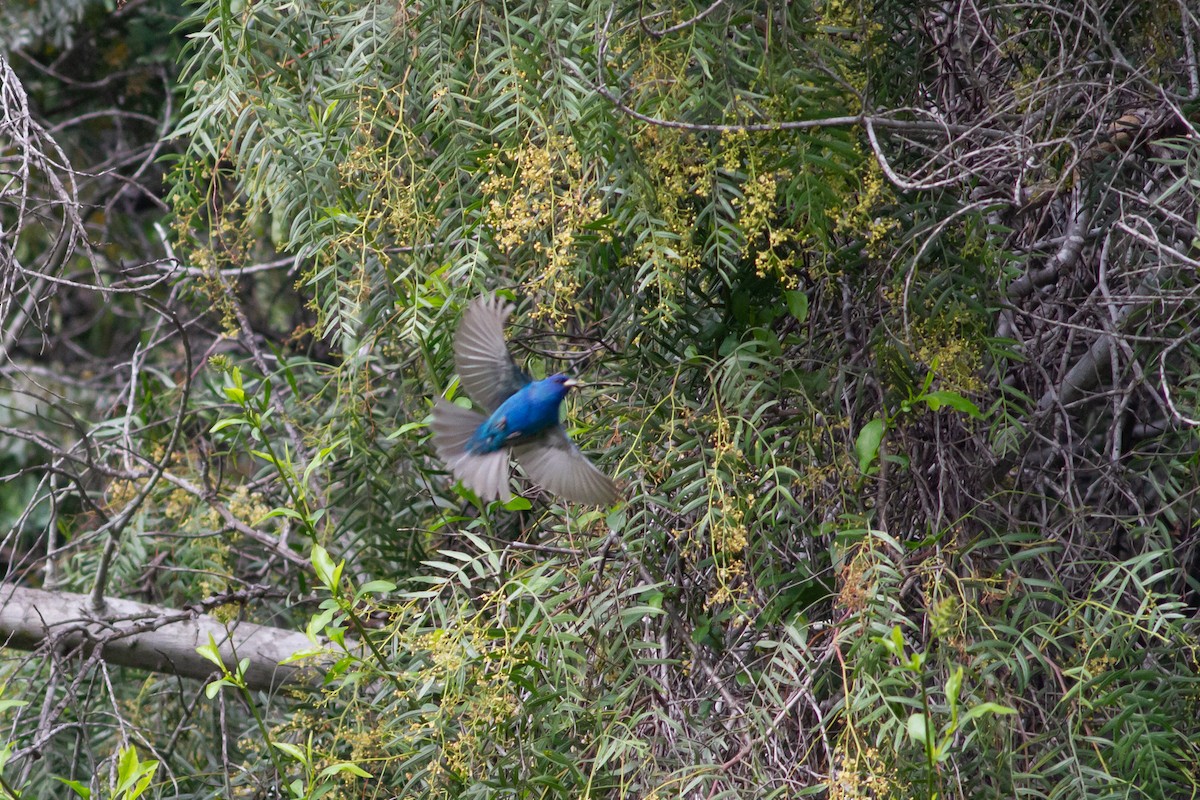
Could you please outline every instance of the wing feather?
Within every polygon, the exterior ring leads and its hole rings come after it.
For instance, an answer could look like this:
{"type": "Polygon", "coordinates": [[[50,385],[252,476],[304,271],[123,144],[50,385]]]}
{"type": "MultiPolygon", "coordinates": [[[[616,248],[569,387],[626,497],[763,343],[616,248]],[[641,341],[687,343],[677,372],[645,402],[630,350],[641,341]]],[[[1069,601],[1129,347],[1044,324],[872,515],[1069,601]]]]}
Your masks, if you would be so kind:
{"type": "Polygon", "coordinates": [[[514,309],[514,305],[500,301],[494,294],[474,299],[464,314],[454,339],[455,364],[462,385],[469,397],[490,412],[494,411],[505,399],[530,382],[529,376],[517,366],[507,348],[504,336],[505,322],[514,309]]]}
{"type": "Polygon", "coordinates": [[[556,426],[536,441],[512,446],[513,454],[526,475],[551,493],[572,501],[598,505],[611,505],[619,496],[614,482],[591,463],[568,437],[561,426],[556,426]]]}
{"type": "Polygon", "coordinates": [[[509,453],[504,449],[482,455],[471,454],[466,451],[466,445],[485,418],[476,411],[463,408],[439,397],[435,402],[432,425],[434,446],[438,456],[459,480],[485,501],[496,499],[507,501],[511,496],[509,489],[509,453]]]}
{"type": "Polygon", "coordinates": [[[512,497],[509,487],[509,453],[502,449],[485,455],[467,455],[455,462],[452,466],[454,473],[464,485],[471,489],[485,502],[496,499],[506,502],[512,497]]]}

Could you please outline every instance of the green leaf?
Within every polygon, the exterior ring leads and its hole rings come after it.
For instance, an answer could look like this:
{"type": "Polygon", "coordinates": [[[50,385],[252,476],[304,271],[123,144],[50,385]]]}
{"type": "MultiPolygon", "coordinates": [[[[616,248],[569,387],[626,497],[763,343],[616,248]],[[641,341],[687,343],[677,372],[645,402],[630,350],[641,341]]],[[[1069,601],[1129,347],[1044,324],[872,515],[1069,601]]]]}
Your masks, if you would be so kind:
{"type": "Polygon", "coordinates": [[[519,495],[515,495],[506,502],[502,506],[509,511],[520,511],[532,509],[532,503],[527,499],[519,495]]]}
{"type": "Polygon", "coordinates": [[[311,560],[319,581],[328,588],[334,589],[334,580],[335,566],[326,549],[315,543],[312,550],[311,560]]]}
{"type": "Polygon", "coordinates": [[[327,654],[328,650],[323,647],[315,647],[296,651],[279,662],[279,664],[285,664],[296,663],[306,659],[318,657],[327,654]]]}
{"type": "Polygon", "coordinates": [[[963,412],[976,419],[982,419],[983,415],[976,405],[956,392],[943,390],[923,394],[919,399],[924,401],[933,411],[938,411],[944,406],[948,406],[956,410],[963,412]]]}
{"type": "Polygon", "coordinates": [[[118,783],[117,793],[123,790],[127,784],[131,785],[136,776],[136,773],[139,762],[135,747],[129,746],[122,749],[118,761],[117,775],[118,783]]]}
{"type": "Polygon", "coordinates": [[[390,441],[398,438],[411,431],[422,428],[428,427],[428,423],[424,421],[419,421],[415,422],[409,422],[402,425],[395,431],[386,438],[390,441]]]}
{"type": "Polygon", "coordinates": [[[889,635],[885,637],[875,637],[875,641],[879,643],[894,657],[904,663],[905,650],[903,634],[899,626],[895,625],[891,630],[889,635]]]}
{"type": "Polygon", "coordinates": [[[372,580],[360,587],[357,593],[358,596],[364,596],[368,594],[382,594],[394,591],[398,587],[394,583],[384,580],[372,580]]]}
{"type": "Polygon", "coordinates": [[[262,516],[255,524],[260,524],[269,519],[276,517],[287,517],[303,521],[305,518],[303,514],[289,507],[277,507],[272,509],[262,516]]]}
{"type": "Polygon", "coordinates": [[[909,738],[925,747],[927,742],[927,723],[924,713],[916,712],[909,716],[906,724],[906,728],[909,738]]]}
{"type": "Polygon", "coordinates": [[[992,702],[984,702],[973,707],[964,714],[963,719],[963,723],[973,720],[986,714],[1016,714],[1016,709],[992,702]]]}
{"type": "Polygon", "coordinates": [[[877,456],[886,428],[882,418],[876,417],[864,426],[856,439],[855,448],[858,457],[859,469],[864,473],[868,473],[877,456]]]}
{"type": "Polygon", "coordinates": [[[322,770],[319,774],[319,778],[327,778],[340,773],[349,773],[364,778],[374,777],[353,762],[340,762],[329,766],[322,770]]]}
{"type": "Polygon", "coordinates": [[[67,786],[84,800],[90,800],[91,794],[90,789],[85,785],[78,781],[65,779],[57,776],[52,777],[56,780],[67,786]]]}
{"type": "Polygon", "coordinates": [[[251,454],[271,464],[282,471],[286,469],[286,463],[267,451],[252,449],[250,449],[251,454]]]}
{"type": "Polygon", "coordinates": [[[800,323],[803,323],[807,320],[809,308],[809,302],[806,292],[796,290],[784,292],[789,313],[800,323]]]}
{"type": "Polygon", "coordinates": [[[148,787],[159,765],[158,761],[151,759],[143,762],[138,759],[135,747],[131,746],[122,749],[118,764],[118,783],[114,796],[118,796],[123,800],[134,800],[142,795],[148,787]]]}
{"type": "Polygon", "coordinates": [[[306,485],[308,484],[314,471],[322,465],[336,449],[341,444],[340,440],[328,446],[320,449],[305,468],[303,475],[302,482],[306,485]]]}
{"type": "Polygon", "coordinates": [[[209,430],[210,433],[216,433],[225,428],[237,425],[242,426],[248,424],[248,421],[242,417],[234,417],[220,420],[212,426],[209,430]]]}
{"type": "Polygon", "coordinates": [[[286,754],[298,763],[307,764],[307,759],[304,750],[296,745],[290,743],[277,741],[272,741],[271,745],[286,754]]]}
{"type": "Polygon", "coordinates": [[[225,666],[217,645],[213,636],[209,633],[209,643],[196,648],[196,652],[217,666],[224,672],[225,666]]]}
{"type": "Polygon", "coordinates": [[[947,701],[951,709],[952,715],[956,715],[958,702],[961,691],[963,679],[963,666],[958,666],[951,674],[947,680],[945,690],[947,701]]]}

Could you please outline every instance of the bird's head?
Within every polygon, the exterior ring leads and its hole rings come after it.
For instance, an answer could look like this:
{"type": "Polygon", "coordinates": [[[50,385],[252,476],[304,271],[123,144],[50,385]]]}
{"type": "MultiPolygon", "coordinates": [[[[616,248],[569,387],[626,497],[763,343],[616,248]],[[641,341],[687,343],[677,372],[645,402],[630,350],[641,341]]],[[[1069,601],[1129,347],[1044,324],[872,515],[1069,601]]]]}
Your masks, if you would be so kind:
{"type": "Polygon", "coordinates": [[[547,379],[553,384],[562,386],[565,390],[583,385],[578,379],[560,373],[551,376],[547,379]]]}

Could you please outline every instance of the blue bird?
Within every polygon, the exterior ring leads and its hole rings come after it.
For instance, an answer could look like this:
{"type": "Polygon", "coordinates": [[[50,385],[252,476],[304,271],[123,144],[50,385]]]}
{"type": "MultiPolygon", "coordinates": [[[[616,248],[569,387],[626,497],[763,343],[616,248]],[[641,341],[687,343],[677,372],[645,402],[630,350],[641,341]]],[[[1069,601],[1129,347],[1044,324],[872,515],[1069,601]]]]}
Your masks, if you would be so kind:
{"type": "Polygon", "coordinates": [[[619,497],[613,481],[592,465],[567,436],[559,420],[559,407],[569,390],[581,383],[561,373],[535,382],[514,362],[506,346],[503,328],[514,307],[492,296],[475,299],[466,310],[454,340],[455,362],[462,386],[469,397],[486,410],[487,416],[438,397],[433,412],[432,428],[435,451],[459,480],[484,500],[509,499],[509,462],[511,453],[528,477],[550,492],[571,501],[608,506],[619,497]]]}

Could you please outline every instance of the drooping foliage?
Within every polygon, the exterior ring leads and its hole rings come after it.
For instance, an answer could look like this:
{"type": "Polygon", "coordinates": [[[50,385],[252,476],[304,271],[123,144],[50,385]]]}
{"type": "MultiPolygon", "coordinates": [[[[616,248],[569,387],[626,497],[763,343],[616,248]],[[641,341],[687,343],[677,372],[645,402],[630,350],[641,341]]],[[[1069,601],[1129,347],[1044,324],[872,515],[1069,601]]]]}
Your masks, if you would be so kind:
{"type": "MultiPolygon", "coordinates": [[[[64,234],[80,244],[56,255],[9,188],[4,209],[13,436],[24,443],[11,466],[12,582],[48,567],[46,587],[138,597],[172,607],[228,599],[220,612],[346,645],[319,688],[270,697],[246,689],[232,672],[210,692],[167,678],[11,658],[9,795],[50,796],[61,778],[99,789],[113,774],[149,776],[144,792],[174,797],[1187,797],[1197,792],[1195,326],[1199,19],[1188,4],[199,1],[116,13],[151,21],[177,14],[186,39],[173,87],[140,113],[163,121],[142,157],[72,169],[91,141],[83,120],[54,104],[56,50],[71,43],[90,5],[5,15],[12,35],[5,88],[35,87],[24,138],[0,129],[15,152],[40,154],[38,180],[114,174],[170,210],[129,206],[123,223],[85,179],[53,207],[64,234]],[[572,438],[618,480],[625,499],[610,509],[562,506],[538,492],[489,507],[449,481],[428,441],[428,413],[436,395],[455,393],[452,334],[464,305],[481,293],[501,291],[520,302],[511,338],[534,375],[577,371],[590,387],[568,404],[572,438]],[[87,343],[109,368],[69,379],[87,343]],[[89,299],[92,316],[54,307],[64,295],[89,299]],[[45,388],[43,338],[63,385],[45,388]]],[[[128,75],[163,61],[183,39],[138,38],[128,75]]]]}

